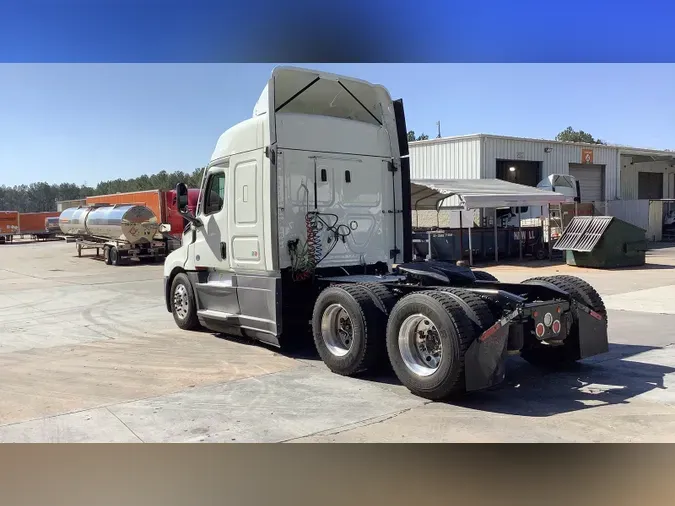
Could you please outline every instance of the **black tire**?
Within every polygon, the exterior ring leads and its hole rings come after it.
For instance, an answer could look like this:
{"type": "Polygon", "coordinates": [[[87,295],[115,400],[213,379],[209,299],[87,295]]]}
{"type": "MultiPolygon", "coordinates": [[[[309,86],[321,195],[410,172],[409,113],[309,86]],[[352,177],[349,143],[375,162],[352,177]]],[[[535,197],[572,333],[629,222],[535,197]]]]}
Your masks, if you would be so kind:
{"type": "Polygon", "coordinates": [[[541,261],[545,260],[548,256],[548,251],[543,247],[538,247],[535,251],[535,259],[541,261]]]}
{"type": "MultiPolygon", "coordinates": [[[[579,360],[579,348],[578,323],[574,317],[569,333],[562,346],[546,346],[540,344],[530,348],[523,349],[520,356],[535,366],[554,368],[567,366],[579,360]]],[[[579,277],[563,275],[529,278],[522,284],[534,284],[539,281],[548,283],[570,294],[573,299],[587,306],[600,314],[607,320],[606,309],[600,296],[592,286],[579,277]]]]}
{"type": "Polygon", "coordinates": [[[370,293],[365,287],[354,284],[342,284],[328,287],[319,294],[314,306],[312,318],[312,327],[315,347],[322,360],[331,371],[340,375],[349,376],[366,371],[376,365],[384,354],[386,321],[386,316],[374,301],[370,293]],[[349,318],[347,324],[351,323],[351,335],[348,344],[343,344],[343,349],[334,345],[335,340],[331,338],[331,334],[324,335],[322,331],[322,319],[331,317],[329,311],[336,311],[336,305],[340,305],[349,318]]]}
{"type": "Polygon", "coordinates": [[[581,297],[580,302],[584,302],[590,308],[603,316],[607,321],[607,312],[603,300],[597,291],[588,283],[584,280],[575,276],[565,275],[560,275],[551,277],[565,280],[569,285],[574,286],[575,290],[579,293],[581,297]]]}
{"type": "Polygon", "coordinates": [[[471,319],[474,325],[477,337],[490,327],[497,321],[499,313],[497,310],[492,308],[488,302],[475,293],[468,290],[456,288],[440,288],[439,291],[451,293],[460,298],[469,306],[473,314],[471,319]],[[478,321],[474,322],[474,318],[478,321]]]}
{"type": "Polygon", "coordinates": [[[109,247],[109,252],[110,264],[114,266],[118,266],[121,264],[120,260],[120,255],[118,249],[115,247],[111,247],[110,249],[109,247]]]}
{"type": "Polygon", "coordinates": [[[187,275],[183,273],[179,273],[175,277],[172,282],[170,294],[170,305],[174,319],[178,327],[184,330],[195,330],[199,328],[200,324],[198,318],[195,298],[192,286],[187,275]],[[183,296],[187,298],[187,310],[185,315],[181,315],[179,310],[176,305],[177,300],[176,296],[176,292],[182,289],[178,287],[183,287],[184,291],[183,296]]]}
{"type": "Polygon", "coordinates": [[[378,353],[378,357],[376,362],[371,369],[373,373],[381,375],[392,373],[391,365],[386,352],[386,322],[398,299],[398,298],[390,288],[378,282],[364,282],[356,284],[365,288],[368,292],[380,311],[383,313],[382,318],[385,323],[381,326],[382,332],[380,339],[381,344],[378,353]]]}
{"type": "Polygon", "coordinates": [[[487,281],[498,282],[498,279],[494,276],[487,272],[474,270],[472,271],[476,280],[483,281],[487,281]]]}
{"type": "Polygon", "coordinates": [[[356,284],[363,287],[370,292],[379,308],[388,316],[398,300],[396,296],[387,286],[377,282],[364,282],[356,284]]]}
{"type": "Polygon", "coordinates": [[[462,307],[450,294],[436,290],[411,293],[398,301],[390,316],[387,328],[387,350],[392,367],[399,380],[414,394],[430,400],[439,400],[461,395],[465,393],[464,359],[466,351],[477,336],[474,326],[462,307]],[[443,350],[438,367],[434,372],[428,375],[417,374],[406,364],[399,346],[399,332],[403,323],[409,318],[417,315],[422,315],[435,325],[443,350]]]}
{"type": "Polygon", "coordinates": [[[111,265],[112,263],[110,253],[110,248],[106,246],[104,246],[103,251],[104,261],[106,265],[111,265]]]}

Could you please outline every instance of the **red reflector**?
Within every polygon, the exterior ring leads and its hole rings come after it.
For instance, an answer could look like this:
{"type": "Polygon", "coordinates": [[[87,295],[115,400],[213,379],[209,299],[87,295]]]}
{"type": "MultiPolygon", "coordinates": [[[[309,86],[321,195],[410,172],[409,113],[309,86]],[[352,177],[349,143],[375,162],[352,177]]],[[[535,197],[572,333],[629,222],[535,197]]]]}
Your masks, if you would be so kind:
{"type": "Polygon", "coordinates": [[[539,323],[536,327],[536,335],[541,338],[545,333],[545,327],[543,323],[539,323]]]}
{"type": "Polygon", "coordinates": [[[561,324],[559,320],[555,320],[552,325],[552,329],[555,334],[557,334],[560,332],[561,328],[561,324]]]}
{"type": "Polygon", "coordinates": [[[484,341],[496,333],[501,327],[502,326],[500,322],[496,322],[495,324],[488,329],[479,337],[479,341],[484,341]]]}
{"type": "Polygon", "coordinates": [[[557,307],[557,313],[561,313],[561,308],[559,307],[557,307]]]}
{"type": "Polygon", "coordinates": [[[207,267],[199,266],[195,266],[195,270],[198,271],[204,271],[209,269],[207,267]]]}
{"type": "Polygon", "coordinates": [[[592,310],[590,311],[590,315],[598,320],[602,320],[603,316],[598,313],[592,310]]]}
{"type": "Polygon", "coordinates": [[[536,311],[534,311],[533,316],[533,317],[537,318],[535,317],[538,317],[538,312],[536,311]]]}

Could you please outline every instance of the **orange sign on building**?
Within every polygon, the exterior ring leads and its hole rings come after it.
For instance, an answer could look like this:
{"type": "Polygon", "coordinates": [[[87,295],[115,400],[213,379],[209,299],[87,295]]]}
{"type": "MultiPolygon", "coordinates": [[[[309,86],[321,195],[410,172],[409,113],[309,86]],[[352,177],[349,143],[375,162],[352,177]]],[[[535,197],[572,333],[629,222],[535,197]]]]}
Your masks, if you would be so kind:
{"type": "Polygon", "coordinates": [[[584,164],[593,164],[593,150],[591,149],[582,149],[582,158],[581,162],[584,164]]]}

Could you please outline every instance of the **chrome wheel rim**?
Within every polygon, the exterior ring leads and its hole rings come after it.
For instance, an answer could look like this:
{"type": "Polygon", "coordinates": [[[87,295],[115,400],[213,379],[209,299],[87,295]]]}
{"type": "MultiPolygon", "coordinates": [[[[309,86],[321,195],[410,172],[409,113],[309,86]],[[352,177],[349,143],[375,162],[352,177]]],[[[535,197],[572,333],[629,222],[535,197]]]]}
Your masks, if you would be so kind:
{"type": "Polygon", "coordinates": [[[410,371],[419,376],[426,377],[431,375],[437,371],[441,362],[443,350],[438,330],[432,321],[423,314],[414,314],[405,319],[400,328],[398,337],[399,351],[405,365],[410,371]]]}
{"type": "Polygon", "coordinates": [[[173,298],[174,306],[177,316],[182,320],[186,318],[188,314],[189,310],[189,302],[188,293],[186,288],[183,284],[179,284],[175,289],[173,298]]]}
{"type": "Polygon", "coordinates": [[[350,350],[352,346],[354,333],[352,321],[347,312],[341,304],[330,304],[323,313],[321,321],[321,332],[323,340],[330,353],[339,357],[345,356],[350,350]]]}

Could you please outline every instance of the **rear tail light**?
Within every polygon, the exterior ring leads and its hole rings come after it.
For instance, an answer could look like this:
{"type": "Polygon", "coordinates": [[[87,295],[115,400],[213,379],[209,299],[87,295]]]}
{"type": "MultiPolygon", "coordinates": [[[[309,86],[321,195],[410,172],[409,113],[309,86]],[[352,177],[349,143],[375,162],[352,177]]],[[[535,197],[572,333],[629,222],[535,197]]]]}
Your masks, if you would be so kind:
{"type": "Polygon", "coordinates": [[[544,317],[544,324],[546,327],[550,327],[551,326],[553,321],[553,317],[551,313],[546,313],[544,317]]]}
{"type": "Polygon", "coordinates": [[[543,323],[540,323],[536,325],[536,329],[535,330],[537,337],[542,338],[545,333],[545,327],[543,323]]]}
{"type": "Polygon", "coordinates": [[[555,320],[552,324],[552,330],[556,335],[560,333],[561,328],[561,324],[559,320],[555,320]]]}

